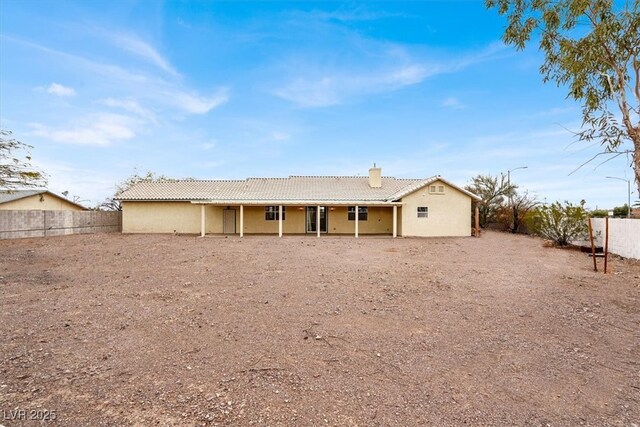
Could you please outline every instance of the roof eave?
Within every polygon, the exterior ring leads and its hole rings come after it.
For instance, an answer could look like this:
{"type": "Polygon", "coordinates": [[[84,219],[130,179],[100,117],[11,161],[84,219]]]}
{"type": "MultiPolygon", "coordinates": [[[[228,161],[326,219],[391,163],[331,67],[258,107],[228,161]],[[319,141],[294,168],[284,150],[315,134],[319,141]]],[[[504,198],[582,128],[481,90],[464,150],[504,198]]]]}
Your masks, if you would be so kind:
{"type": "Polygon", "coordinates": [[[397,193],[391,198],[388,200],[398,200],[411,194],[419,190],[432,183],[437,181],[441,181],[445,183],[451,187],[465,194],[473,199],[478,202],[482,202],[482,198],[467,190],[454,184],[438,175],[427,179],[417,186],[414,186],[401,192],[397,193]]]}
{"type": "Polygon", "coordinates": [[[272,205],[305,206],[327,205],[334,206],[352,206],[356,205],[367,206],[401,206],[402,202],[393,202],[382,200],[216,200],[213,199],[209,200],[191,200],[191,204],[218,205],[251,205],[268,206],[272,205]]]}

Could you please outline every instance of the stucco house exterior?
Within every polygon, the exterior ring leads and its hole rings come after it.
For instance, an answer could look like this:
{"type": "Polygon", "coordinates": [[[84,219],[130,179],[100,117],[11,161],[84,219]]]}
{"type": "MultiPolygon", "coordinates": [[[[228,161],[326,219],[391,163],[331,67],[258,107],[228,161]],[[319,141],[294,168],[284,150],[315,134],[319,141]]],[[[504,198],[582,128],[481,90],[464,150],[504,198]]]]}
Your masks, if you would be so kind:
{"type": "Polygon", "coordinates": [[[0,191],[0,210],[56,210],[79,211],[84,211],[88,208],[73,202],[44,189],[39,190],[22,190],[0,191]]]}
{"type": "Polygon", "coordinates": [[[471,236],[471,203],[480,201],[479,197],[438,176],[425,179],[399,179],[381,176],[381,168],[372,167],[368,176],[291,176],[287,178],[251,178],[244,180],[215,180],[211,181],[183,180],[138,183],[118,196],[122,206],[123,233],[185,233],[214,234],[272,234],[281,236],[286,234],[339,235],[361,235],[370,234],[398,236],[471,236]]]}

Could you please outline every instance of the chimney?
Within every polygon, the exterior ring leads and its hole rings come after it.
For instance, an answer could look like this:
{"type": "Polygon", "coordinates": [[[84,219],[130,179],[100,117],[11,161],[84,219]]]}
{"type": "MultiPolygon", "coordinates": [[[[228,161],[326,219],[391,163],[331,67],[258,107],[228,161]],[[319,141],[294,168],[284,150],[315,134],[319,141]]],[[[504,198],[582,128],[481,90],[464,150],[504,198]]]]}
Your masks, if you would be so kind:
{"type": "Polygon", "coordinates": [[[381,175],[381,168],[378,167],[377,168],[375,162],[373,167],[369,169],[369,186],[372,188],[381,188],[382,186],[381,175]]]}

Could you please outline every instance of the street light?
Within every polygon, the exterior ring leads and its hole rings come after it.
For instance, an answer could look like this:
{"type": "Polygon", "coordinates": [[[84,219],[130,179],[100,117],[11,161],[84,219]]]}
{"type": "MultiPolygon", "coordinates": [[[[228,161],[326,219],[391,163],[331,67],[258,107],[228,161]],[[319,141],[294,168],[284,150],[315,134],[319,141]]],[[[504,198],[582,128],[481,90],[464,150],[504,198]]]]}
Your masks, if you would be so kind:
{"type": "Polygon", "coordinates": [[[512,217],[511,228],[512,232],[515,232],[515,209],[513,205],[512,196],[512,194],[510,182],[510,176],[511,172],[517,170],[522,169],[526,169],[529,167],[527,166],[522,166],[511,169],[509,169],[507,173],[508,180],[509,198],[509,204],[511,208],[512,212],[512,217]]]}
{"type": "Polygon", "coordinates": [[[631,209],[630,200],[631,198],[630,181],[631,180],[622,178],[616,177],[606,176],[606,178],[610,179],[614,179],[624,181],[626,181],[628,185],[628,199],[627,208],[628,206],[627,218],[631,218],[631,209]]]}

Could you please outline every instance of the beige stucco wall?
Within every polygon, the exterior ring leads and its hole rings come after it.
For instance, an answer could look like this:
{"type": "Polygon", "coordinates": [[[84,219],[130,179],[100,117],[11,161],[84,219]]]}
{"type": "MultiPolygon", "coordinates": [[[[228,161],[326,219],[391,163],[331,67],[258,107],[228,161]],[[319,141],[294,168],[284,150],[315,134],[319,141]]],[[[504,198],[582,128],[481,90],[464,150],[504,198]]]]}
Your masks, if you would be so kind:
{"type": "MultiPolygon", "coordinates": [[[[265,220],[265,206],[244,206],[244,232],[248,234],[278,234],[278,220],[265,220]]],[[[283,224],[283,233],[288,234],[297,234],[305,232],[305,208],[296,206],[286,206],[283,224]]],[[[239,209],[237,210],[236,224],[239,226],[239,209]]]]}
{"type": "MultiPolygon", "coordinates": [[[[124,233],[200,233],[201,206],[185,202],[122,202],[123,218],[123,224],[122,228],[124,233]]],[[[278,220],[266,221],[264,206],[244,206],[244,234],[278,234],[278,220]]],[[[368,221],[359,221],[359,234],[392,234],[392,207],[369,207],[368,221]]],[[[330,208],[328,212],[328,234],[354,234],[354,221],[348,221],[347,206],[330,208]]],[[[283,228],[283,234],[304,234],[306,230],[306,206],[287,206],[283,228]]],[[[228,207],[214,206],[205,206],[205,227],[206,233],[218,234],[223,232],[223,210],[228,207]]],[[[240,229],[240,211],[239,206],[229,206],[235,210],[236,222],[236,234],[240,229]]],[[[399,224],[401,209],[399,209],[399,224]]]]}
{"type": "MultiPolygon", "coordinates": [[[[269,221],[265,220],[264,206],[244,206],[244,232],[248,234],[278,234],[278,221],[269,221]]],[[[392,208],[369,207],[368,221],[359,221],[359,234],[392,234],[392,208]]],[[[355,221],[348,221],[348,211],[347,206],[328,208],[328,234],[354,234],[355,221]]],[[[283,234],[301,234],[306,232],[306,206],[287,206],[283,228],[283,234]]],[[[239,224],[239,210],[235,221],[239,224]]]]}
{"type": "MultiPolygon", "coordinates": [[[[201,206],[185,202],[122,202],[122,229],[124,233],[200,233],[201,227],[201,206]]],[[[223,229],[222,218],[223,207],[215,206],[205,206],[205,229],[207,233],[222,233],[223,229]]]]}
{"type": "Polygon", "coordinates": [[[85,210],[78,206],[63,199],[47,193],[43,193],[0,204],[0,210],[58,210],[81,211],[85,210]]]}
{"type": "MultiPolygon", "coordinates": [[[[368,209],[368,217],[366,221],[358,220],[358,230],[359,234],[392,234],[393,220],[393,209],[391,206],[387,207],[376,207],[370,206],[368,209]]],[[[329,210],[328,228],[329,234],[355,234],[355,221],[348,221],[348,207],[344,206],[342,207],[335,207],[333,211],[329,210]]]]}
{"type": "Polygon", "coordinates": [[[430,194],[428,186],[417,191],[403,198],[402,219],[402,236],[471,236],[471,197],[460,191],[438,180],[434,185],[445,185],[445,194],[430,194]],[[428,218],[417,218],[417,207],[428,207],[428,218]]]}

